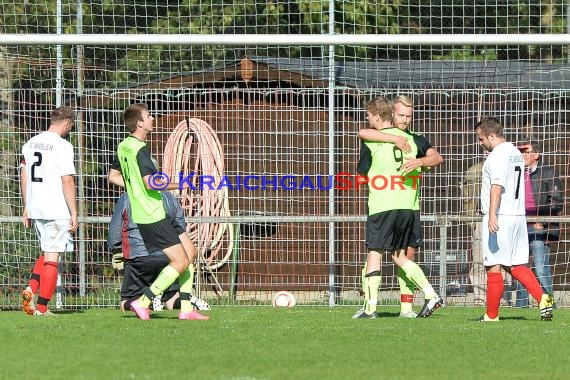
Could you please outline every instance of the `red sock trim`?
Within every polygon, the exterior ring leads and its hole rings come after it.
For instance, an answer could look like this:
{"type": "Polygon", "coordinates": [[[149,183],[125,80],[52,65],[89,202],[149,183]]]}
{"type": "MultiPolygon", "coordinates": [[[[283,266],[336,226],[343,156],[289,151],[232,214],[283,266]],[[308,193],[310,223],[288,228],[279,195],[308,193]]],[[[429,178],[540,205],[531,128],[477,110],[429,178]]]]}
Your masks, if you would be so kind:
{"type": "Polygon", "coordinates": [[[413,295],[405,294],[401,294],[401,302],[404,303],[413,303],[413,295]]]}
{"type": "Polygon", "coordinates": [[[486,297],[487,299],[486,312],[488,317],[493,319],[497,317],[499,312],[500,300],[502,296],[504,291],[504,287],[503,278],[501,272],[487,272],[487,293],[486,297]]]}
{"type": "MultiPolygon", "coordinates": [[[[39,297],[49,300],[51,300],[56,287],[58,267],[56,262],[51,262],[45,261],[39,287],[39,297]]],[[[47,306],[39,303],[37,309],[42,313],[47,310],[47,306]]]]}
{"type": "Polygon", "coordinates": [[[511,270],[512,276],[519,281],[538,302],[540,302],[543,292],[539,282],[533,272],[527,266],[523,265],[512,266],[511,270]]]}
{"type": "Polygon", "coordinates": [[[32,271],[32,275],[30,279],[28,284],[30,287],[32,291],[32,293],[37,294],[38,292],[41,275],[42,271],[43,271],[44,261],[44,257],[45,256],[41,255],[40,256],[35,263],[34,267],[32,271]]]}

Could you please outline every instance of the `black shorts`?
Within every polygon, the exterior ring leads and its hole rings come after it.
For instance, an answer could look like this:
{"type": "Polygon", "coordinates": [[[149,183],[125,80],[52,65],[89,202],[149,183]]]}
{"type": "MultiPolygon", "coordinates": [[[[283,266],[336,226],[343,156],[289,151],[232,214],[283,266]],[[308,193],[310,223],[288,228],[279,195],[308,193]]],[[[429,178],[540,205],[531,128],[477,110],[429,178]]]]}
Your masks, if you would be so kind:
{"type": "Polygon", "coordinates": [[[410,247],[418,248],[419,247],[423,244],[423,237],[420,220],[420,211],[418,210],[414,210],[414,222],[412,232],[410,236],[410,247]]]}
{"type": "MultiPolygon", "coordinates": [[[[122,300],[130,299],[136,297],[143,295],[143,289],[150,286],[158,276],[163,269],[169,264],[169,260],[167,256],[162,253],[153,255],[136,258],[125,262],[125,267],[124,278],[121,287],[120,295],[122,300]]],[[[162,301],[165,302],[174,296],[179,290],[179,285],[177,280],[163,293],[162,301]]]]}
{"type": "Polygon", "coordinates": [[[419,211],[409,210],[392,210],[368,216],[366,224],[366,245],[368,250],[381,251],[387,250],[391,251],[411,247],[419,247],[421,244],[421,233],[419,211]]]}
{"type": "Polygon", "coordinates": [[[186,231],[179,225],[175,219],[168,217],[166,218],[154,223],[148,224],[137,224],[140,233],[143,239],[146,248],[149,253],[152,254],[181,243],[179,236],[186,231]]]}

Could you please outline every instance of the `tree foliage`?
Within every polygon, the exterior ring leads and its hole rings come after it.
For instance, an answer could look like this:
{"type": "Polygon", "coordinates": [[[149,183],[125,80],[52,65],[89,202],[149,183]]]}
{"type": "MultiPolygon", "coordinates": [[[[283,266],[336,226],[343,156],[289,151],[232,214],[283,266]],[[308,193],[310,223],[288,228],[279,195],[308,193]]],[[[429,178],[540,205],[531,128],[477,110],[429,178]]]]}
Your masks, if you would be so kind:
{"type": "MultiPolygon", "coordinates": [[[[547,0],[528,2],[509,0],[500,1],[462,0],[435,0],[428,3],[417,0],[336,1],[334,12],[329,12],[329,1],[317,1],[243,0],[239,1],[219,0],[92,0],[82,2],[83,25],[80,32],[100,34],[150,34],[154,33],[229,34],[241,38],[248,34],[323,34],[330,33],[330,13],[334,18],[332,33],[341,34],[428,34],[563,33],[566,27],[564,2],[547,0]]],[[[88,88],[158,79],[162,73],[187,72],[239,59],[245,54],[262,56],[319,58],[328,56],[328,48],[320,46],[278,47],[171,46],[84,46],[85,83],[88,88]]],[[[455,48],[448,46],[413,47],[409,46],[336,46],[334,54],[346,60],[393,60],[469,59],[478,60],[509,59],[560,61],[564,58],[561,47],[514,46],[466,46],[455,48]]],[[[37,2],[22,0],[0,3],[0,32],[5,33],[56,33],[56,0],[37,2]]],[[[22,77],[44,78],[41,87],[53,88],[54,47],[38,46],[10,46],[10,52],[29,64],[20,65],[22,77]]],[[[64,33],[77,33],[77,0],[62,0],[62,21],[64,33]]],[[[64,47],[65,66],[72,68],[77,64],[74,47],[64,47]]],[[[67,70],[67,79],[72,81],[74,70],[67,70]]]]}

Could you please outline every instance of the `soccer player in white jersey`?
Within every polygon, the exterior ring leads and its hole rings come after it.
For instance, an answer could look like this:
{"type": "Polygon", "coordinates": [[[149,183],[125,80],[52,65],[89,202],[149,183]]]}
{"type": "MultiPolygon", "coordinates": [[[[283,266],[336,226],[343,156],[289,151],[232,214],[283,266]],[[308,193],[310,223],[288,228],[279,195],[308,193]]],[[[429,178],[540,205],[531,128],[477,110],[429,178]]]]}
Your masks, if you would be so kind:
{"type": "Polygon", "coordinates": [[[482,171],[481,205],[483,216],[482,228],[483,262],[487,272],[486,314],[479,320],[486,322],[498,321],[500,300],[504,290],[503,279],[501,272],[501,266],[521,283],[539,303],[541,320],[552,321],[553,299],[552,295],[544,294],[536,277],[527,265],[529,260],[529,250],[525,209],[524,172],[524,163],[522,155],[516,147],[505,139],[501,123],[495,117],[485,117],[476,124],[475,130],[480,145],[490,152],[484,163],[482,171]]]}
{"type": "Polygon", "coordinates": [[[56,287],[59,255],[73,248],[71,233],[75,232],[78,226],[74,175],[76,174],[73,156],[73,147],[65,138],[74,126],[75,114],[70,107],[60,107],[51,112],[49,129],[29,139],[22,147],[21,186],[24,207],[23,222],[26,227],[34,226],[39,240],[42,254],[35,263],[28,286],[22,293],[22,306],[25,313],[31,315],[49,315],[48,304],[52,297],[56,287]]]}

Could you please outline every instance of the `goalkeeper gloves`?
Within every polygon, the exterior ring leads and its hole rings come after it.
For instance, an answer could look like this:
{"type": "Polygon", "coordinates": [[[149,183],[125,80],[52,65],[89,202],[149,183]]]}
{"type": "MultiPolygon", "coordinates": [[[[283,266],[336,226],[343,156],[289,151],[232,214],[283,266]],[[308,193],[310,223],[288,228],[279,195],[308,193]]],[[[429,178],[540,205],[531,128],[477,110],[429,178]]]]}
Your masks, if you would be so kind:
{"type": "Polygon", "coordinates": [[[112,256],[112,266],[115,270],[120,271],[124,269],[124,261],[122,253],[117,253],[112,256]]]}

